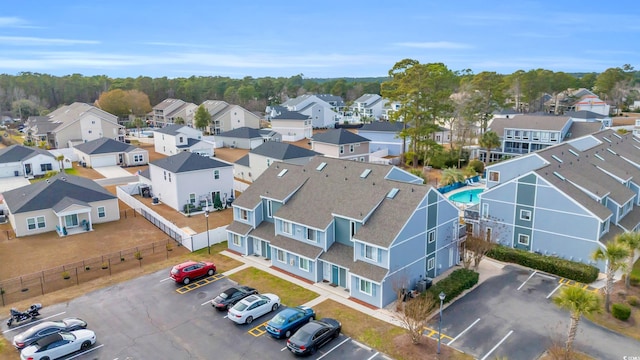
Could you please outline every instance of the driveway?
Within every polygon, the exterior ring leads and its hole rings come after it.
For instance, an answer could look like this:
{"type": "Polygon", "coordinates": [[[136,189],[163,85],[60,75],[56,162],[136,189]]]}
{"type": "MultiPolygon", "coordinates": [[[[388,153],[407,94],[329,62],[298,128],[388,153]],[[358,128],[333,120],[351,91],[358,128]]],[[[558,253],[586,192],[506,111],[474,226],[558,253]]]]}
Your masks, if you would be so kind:
{"type": "MultiPolygon", "coordinates": [[[[486,281],[464,297],[452,304],[443,311],[442,326],[442,342],[482,360],[505,357],[516,359],[536,359],[554,342],[563,346],[567,334],[569,318],[568,312],[561,310],[550,299],[559,292],[560,279],[532,271],[511,266],[506,266],[503,273],[486,281]]],[[[640,355],[638,341],[607,330],[584,319],[580,323],[575,345],[576,349],[598,359],[620,360],[626,357],[640,355]]],[[[437,315],[429,324],[430,332],[437,331],[431,336],[437,339],[438,320],[437,315]]]]}
{"type": "Polygon", "coordinates": [[[0,193],[15,189],[20,187],[25,186],[30,184],[30,181],[22,176],[18,176],[14,177],[0,178],[0,193]]]}
{"type": "Polygon", "coordinates": [[[100,167],[92,168],[95,170],[105,177],[106,178],[115,178],[128,177],[132,176],[132,174],[119,166],[107,166],[105,167],[100,167]]]}

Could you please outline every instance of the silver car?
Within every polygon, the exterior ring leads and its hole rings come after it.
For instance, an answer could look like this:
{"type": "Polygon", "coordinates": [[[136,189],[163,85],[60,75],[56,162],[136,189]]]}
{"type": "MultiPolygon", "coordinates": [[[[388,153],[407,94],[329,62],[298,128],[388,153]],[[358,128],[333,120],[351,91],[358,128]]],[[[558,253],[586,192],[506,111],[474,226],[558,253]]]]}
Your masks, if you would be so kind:
{"type": "Polygon", "coordinates": [[[82,329],[71,332],[61,332],[49,335],[37,341],[33,344],[22,349],[20,355],[22,360],[50,360],[59,358],[81,350],[85,350],[92,346],[96,341],[96,335],[92,330],[82,329]]]}
{"type": "Polygon", "coordinates": [[[237,303],[231,308],[228,311],[228,318],[233,321],[239,324],[250,324],[255,319],[272,311],[277,310],[280,305],[280,298],[274,294],[266,294],[260,295],[256,294],[247,297],[237,303]]]}

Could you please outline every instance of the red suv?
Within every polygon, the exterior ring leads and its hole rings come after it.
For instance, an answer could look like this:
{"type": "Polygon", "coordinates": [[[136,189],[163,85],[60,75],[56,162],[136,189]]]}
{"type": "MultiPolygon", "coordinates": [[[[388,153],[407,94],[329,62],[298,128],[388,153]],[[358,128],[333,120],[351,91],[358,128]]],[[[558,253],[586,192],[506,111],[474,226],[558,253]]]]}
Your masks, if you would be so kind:
{"type": "Polygon", "coordinates": [[[214,263],[210,262],[202,262],[188,261],[183,263],[176,265],[171,269],[170,273],[170,277],[177,283],[189,284],[192,280],[200,277],[213,275],[216,271],[216,267],[214,263]]]}

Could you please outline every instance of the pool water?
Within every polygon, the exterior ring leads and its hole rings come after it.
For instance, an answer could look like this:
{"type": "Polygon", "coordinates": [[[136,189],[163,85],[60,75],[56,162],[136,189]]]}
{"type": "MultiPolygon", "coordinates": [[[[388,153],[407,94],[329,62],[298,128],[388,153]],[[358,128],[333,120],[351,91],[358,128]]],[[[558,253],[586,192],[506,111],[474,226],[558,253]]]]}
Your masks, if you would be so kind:
{"type": "Polygon", "coordinates": [[[479,199],[478,195],[484,191],[484,189],[469,189],[471,190],[466,190],[453,194],[448,197],[450,201],[468,204],[470,203],[475,204],[479,203],[479,199]]]}

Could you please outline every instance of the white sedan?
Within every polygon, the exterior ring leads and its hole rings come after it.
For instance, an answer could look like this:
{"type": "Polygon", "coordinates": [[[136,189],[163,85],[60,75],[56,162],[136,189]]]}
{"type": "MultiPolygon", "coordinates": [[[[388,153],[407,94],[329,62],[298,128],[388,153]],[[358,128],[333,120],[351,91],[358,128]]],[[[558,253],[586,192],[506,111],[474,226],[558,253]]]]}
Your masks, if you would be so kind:
{"type": "Polygon", "coordinates": [[[68,332],[61,332],[49,335],[39,340],[33,344],[24,348],[20,354],[22,360],[43,360],[56,359],[81,350],[85,350],[92,346],[96,341],[96,336],[93,331],[84,329],[68,332]]]}
{"type": "Polygon", "coordinates": [[[231,308],[228,311],[228,318],[233,321],[239,324],[250,324],[255,319],[272,311],[277,310],[280,305],[280,298],[274,294],[266,294],[260,295],[256,294],[247,297],[237,303],[231,308]]]}

